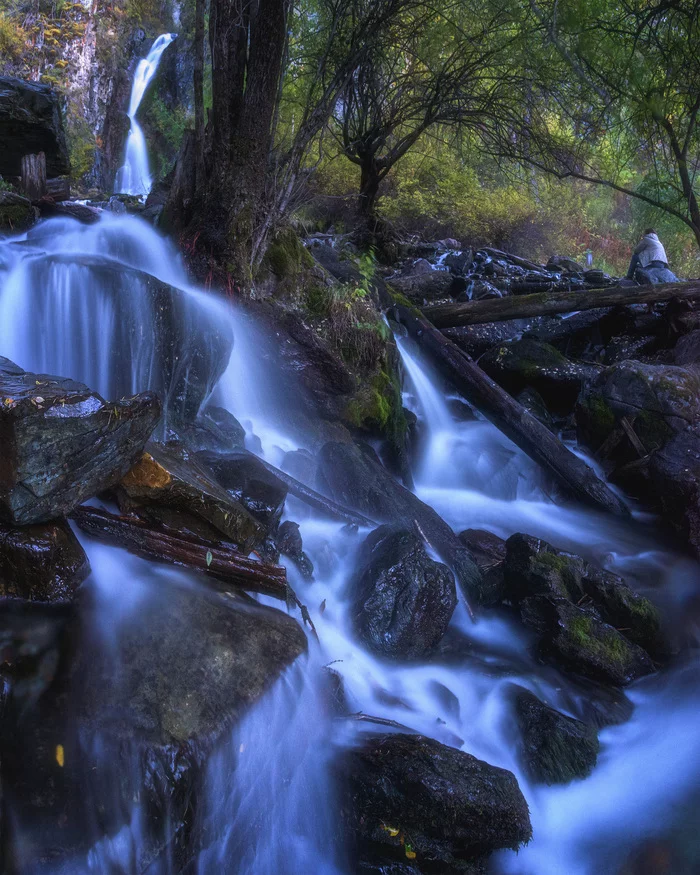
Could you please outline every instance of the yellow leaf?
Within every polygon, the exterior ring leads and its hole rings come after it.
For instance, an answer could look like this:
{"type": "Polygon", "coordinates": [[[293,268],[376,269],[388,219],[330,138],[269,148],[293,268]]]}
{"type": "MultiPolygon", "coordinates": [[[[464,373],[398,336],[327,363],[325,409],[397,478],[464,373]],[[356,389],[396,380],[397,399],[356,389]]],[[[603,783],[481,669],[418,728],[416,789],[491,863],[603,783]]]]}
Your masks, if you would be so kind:
{"type": "Polygon", "coordinates": [[[409,859],[415,859],[417,854],[413,851],[408,849],[408,846],[405,851],[405,856],[409,859]]]}
{"type": "Polygon", "coordinates": [[[59,744],[56,748],[55,756],[57,764],[62,768],[64,765],[65,759],[64,750],[63,746],[59,744]]]}
{"type": "Polygon", "coordinates": [[[392,837],[395,837],[399,834],[400,830],[396,828],[382,824],[382,828],[392,837]]]}

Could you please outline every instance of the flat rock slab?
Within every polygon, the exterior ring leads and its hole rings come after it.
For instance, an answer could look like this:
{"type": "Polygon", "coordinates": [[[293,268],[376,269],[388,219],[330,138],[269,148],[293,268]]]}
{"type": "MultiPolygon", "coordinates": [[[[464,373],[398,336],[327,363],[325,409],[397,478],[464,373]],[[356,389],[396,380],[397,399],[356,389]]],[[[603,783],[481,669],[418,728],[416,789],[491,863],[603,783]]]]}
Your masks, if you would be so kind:
{"type": "Polygon", "coordinates": [[[132,398],[109,402],[83,384],[66,378],[26,372],[7,359],[0,356],[0,519],[9,523],[24,525],[46,521],[67,515],[77,505],[119,481],[139,457],[160,416],[160,403],[153,393],[143,393],[132,398]]]}

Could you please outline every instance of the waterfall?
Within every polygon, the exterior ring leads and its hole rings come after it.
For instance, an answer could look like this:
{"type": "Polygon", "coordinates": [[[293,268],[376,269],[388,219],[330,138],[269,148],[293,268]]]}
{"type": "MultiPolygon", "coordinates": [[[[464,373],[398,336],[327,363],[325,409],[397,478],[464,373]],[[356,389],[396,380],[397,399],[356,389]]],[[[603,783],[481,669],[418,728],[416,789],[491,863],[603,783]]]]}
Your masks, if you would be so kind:
{"type": "MultiPolygon", "coordinates": [[[[334,747],[346,744],[354,729],[326,714],[320,679],[328,665],[341,680],[348,711],[395,722],[514,772],[530,807],[535,837],[520,853],[503,852],[491,865],[497,875],[617,875],[632,849],[687,817],[692,842],[692,796],[700,791],[700,744],[696,727],[700,696],[698,656],[635,685],[628,693],[635,707],[629,722],[602,731],[600,763],[589,778],[559,788],[532,784],[523,772],[514,743],[509,691],[515,682],[567,714],[579,715],[587,703],[577,683],[531,656],[531,637],[511,614],[485,610],[474,623],[459,605],[450,624],[456,648],[425,663],[395,663],[374,657],[353,632],[349,587],[364,534],[319,516],[290,497],[285,517],[300,523],[304,549],[317,568],[313,584],[299,582],[290,564],[289,579],[308,605],[321,644],[310,643],[309,656],[285,674],[230,732],[227,743],[209,760],[198,797],[196,814],[208,839],[190,870],[198,875],[306,875],[350,875],[337,828],[339,817],[329,766],[334,747]]],[[[80,379],[110,398],[151,387],[180,399],[181,370],[189,376],[213,337],[235,337],[234,350],[213,348],[204,361],[215,400],[244,422],[253,448],[277,464],[285,450],[312,448],[289,429],[295,400],[280,388],[274,346],[248,316],[190,286],[175,247],[138,218],[105,214],[95,225],[83,226],[70,219],[53,219],[20,236],[0,240],[0,351],[25,368],[80,379]],[[179,302],[163,325],[152,291],[165,284],[179,302]],[[165,357],[158,339],[167,330],[175,352],[165,357]]],[[[518,531],[537,535],[624,575],[644,590],[653,587],[679,601],[697,587],[697,565],[656,543],[647,531],[577,506],[559,507],[550,498],[547,477],[492,425],[477,416],[454,417],[442,383],[409,340],[398,341],[406,378],[406,393],[425,433],[416,466],[416,492],[456,530],[486,527],[504,538],[518,531]]],[[[179,588],[200,592],[197,574],[141,560],[81,535],[94,572],[86,585],[95,648],[114,659],[114,683],[118,681],[121,636],[140,634],[143,648],[151,647],[151,620],[165,609],[179,588]]],[[[82,860],[69,860],[54,869],[25,868],[20,874],[134,873],[144,850],[144,810],[137,794],[118,827],[105,828],[97,815],[86,835],[91,847],[82,860]]],[[[2,787],[8,819],[29,843],[34,827],[12,812],[11,788],[2,787]]],[[[148,875],[171,875],[182,870],[164,856],[148,875]]],[[[95,745],[84,749],[85,759],[102,755],[95,745]]],[[[82,730],[79,711],[68,716],[82,730]]]]}
{"type": "Polygon", "coordinates": [[[176,35],[168,33],[157,37],[147,57],[139,61],[134,76],[128,111],[130,122],[130,129],[127,139],[124,165],[118,171],[114,189],[119,193],[142,196],[148,195],[152,185],[145,136],[135,117],[147,88],[155,75],[162,55],[169,44],[175,39],[176,35]]]}

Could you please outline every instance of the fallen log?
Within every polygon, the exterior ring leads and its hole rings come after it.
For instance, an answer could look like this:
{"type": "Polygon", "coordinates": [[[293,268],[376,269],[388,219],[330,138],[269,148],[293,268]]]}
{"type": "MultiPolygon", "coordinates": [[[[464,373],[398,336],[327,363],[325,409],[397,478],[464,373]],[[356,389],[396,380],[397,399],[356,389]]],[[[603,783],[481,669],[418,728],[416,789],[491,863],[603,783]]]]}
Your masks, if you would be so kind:
{"type": "Polygon", "coordinates": [[[441,304],[424,308],[423,313],[435,327],[440,329],[540,316],[549,316],[588,310],[634,304],[664,303],[673,299],[688,300],[700,299],[700,280],[686,283],[674,283],[634,287],[613,287],[575,291],[556,291],[451,304],[441,304]]]}
{"type": "Polygon", "coordinates": [[[592,469],[567,448],[561,441],[511,396],[493,381],[480,367],[426,320],[417,317],[405,307],[398,305],[391,310],[392,318],[404,325],[418,344],[436,360],[442,372],[466,399],[531,458],[552,474],[570,495],[589,504],[621,516],[630,514],[625,505],[595,473],[592,469]]]}
{"type": "Polygon", "coordinates": [[[543,273],[547,273],[546,267],[515,255],[510,254],[498,249],[491,247],[484,247],[480,249],[492,258],[499,260],[506,260],[517,266],[527,270],[543,273]]]}
{"type": "Polygon", "coordinates": [[[225,584],[241,590],[263,594],[285,601],[290,595],[286,578],[286,569],[282,566],[253,560],[238,552],[232,545],[225,542],[209,542],[190,535],[177,535],[159,530],[137,517],[117,516],[101,509],[83,505],[74,509],[71,516],[81,530],[98,539],[124,548],[138,556],[200,571],[225,584]]]}

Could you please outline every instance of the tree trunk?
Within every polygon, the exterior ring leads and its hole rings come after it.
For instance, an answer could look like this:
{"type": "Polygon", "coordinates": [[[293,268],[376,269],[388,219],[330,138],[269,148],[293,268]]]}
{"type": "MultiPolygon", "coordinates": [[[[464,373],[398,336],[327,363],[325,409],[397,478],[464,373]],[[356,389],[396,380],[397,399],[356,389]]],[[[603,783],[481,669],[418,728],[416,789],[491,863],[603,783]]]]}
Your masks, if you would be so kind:
{"type": "Polygon", "coordinates": [[[46,163],[45,153],[40,152],[37,154],[24,155],[21,160],[21,185],[23,193],[32,201],[39,201],[47,192],[46,163]]]}
{"type": "Polygon", "coordinates": [[[404,306],[395,306],[392,311],[395,319],[407,327],[409,333],[436,361],[443,373],[464,396],[473,405],[532,459],[552,474],[569,495],[588,504],[620,516],[628,516],[628,509],[590,467],[565,447],[563,443],[513,398],[492,380],[482,369],[428,322],[415,316],[404,306]]]}
{"type": "Polygon", "coordinates": [[[358,210],[361,216],[366,219],[371,219],[374,215],[380,184],[380,175],[374,157],[369,157],[360,165],[361,171],[360,186],[358,200],[358,210]]]}
{"type": "Polygon", "coordinates": [[[197,188],[201,188],[205,183],[204,155],[205,151],[204,95],[204,36],[205,14],[205,0],[196,0],[195,9],[194,62],[193,81],[194,85],[195,145],[195,179],[197,188]]]}
{"type": "Polygon", "coordinates": [[[436,327],[440,329],[539,316],[545,316],[640,303],[663,303],[673,299],[686,300],[700,299],[700,281],[631,287],[617,287],[574,292],[568,291],[548,292],[468,302],[461,304],[441,304],[424,308],[424,314],[436,327]]]}

